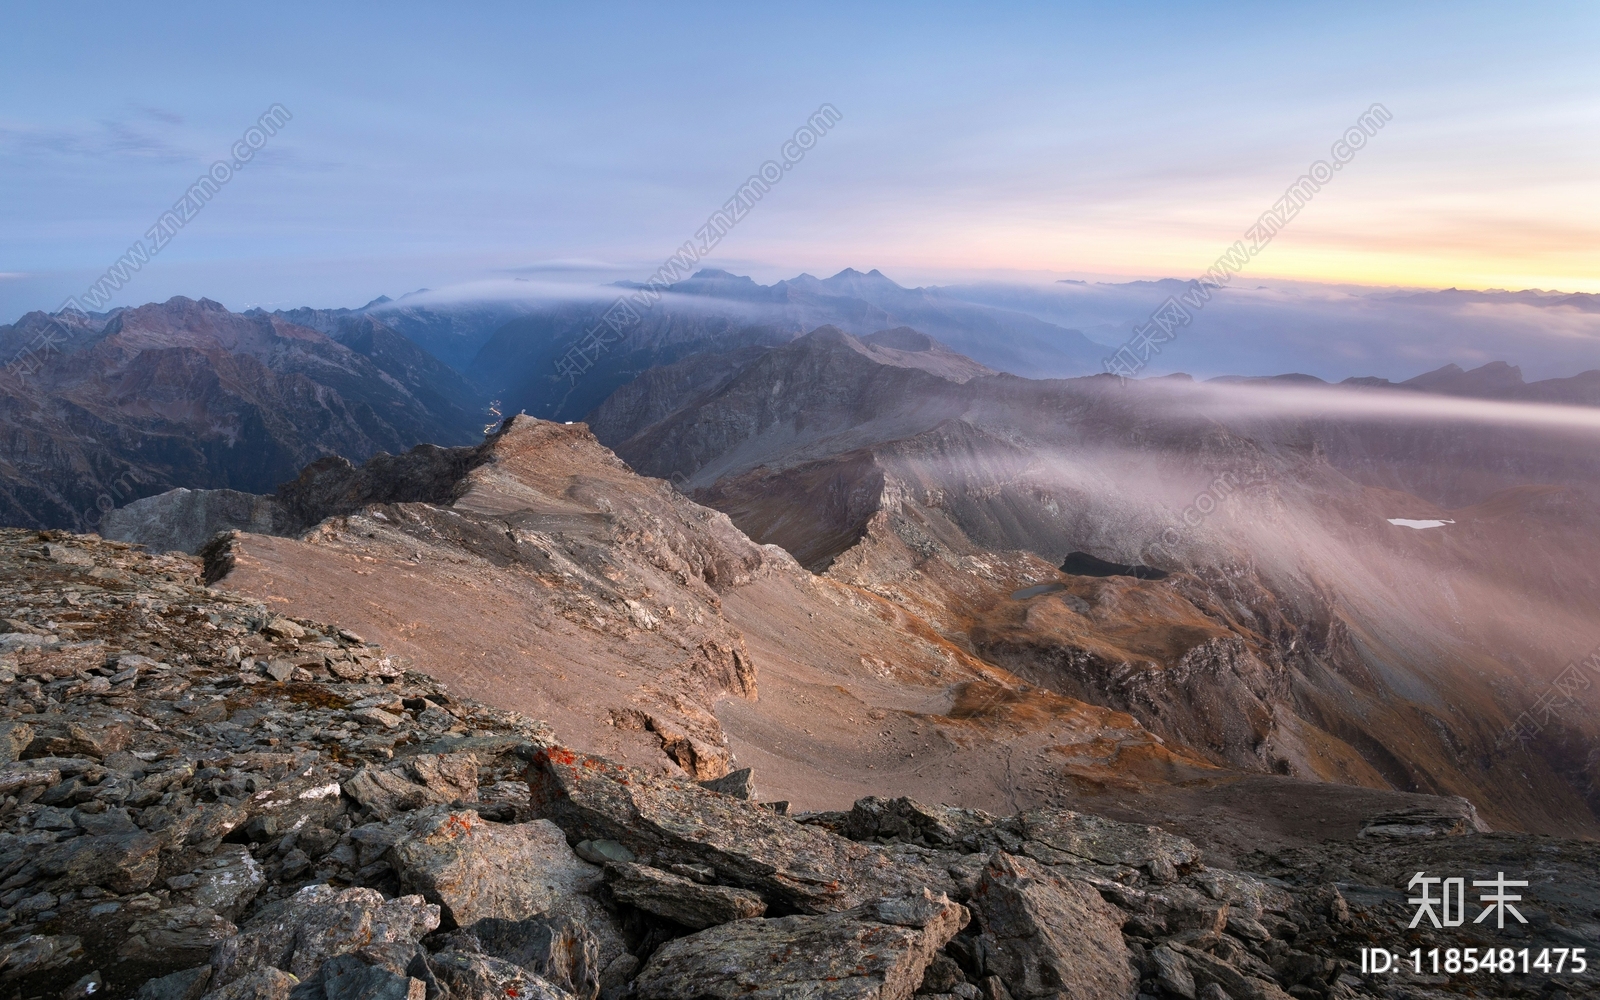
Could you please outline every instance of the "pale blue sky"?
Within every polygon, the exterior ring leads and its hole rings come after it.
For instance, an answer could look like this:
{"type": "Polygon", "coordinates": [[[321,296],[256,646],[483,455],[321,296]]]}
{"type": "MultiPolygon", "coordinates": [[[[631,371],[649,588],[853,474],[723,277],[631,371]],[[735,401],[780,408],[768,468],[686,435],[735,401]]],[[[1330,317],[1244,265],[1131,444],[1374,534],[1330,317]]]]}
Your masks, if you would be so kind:
{"type": "Polygon", "coordinates": [[[1538,285],[1600,291],[1600,4],[1177,4],[1097,7],[788,5],[777,13],[754,6],[454,4],[10,4],[0,22],[0,322],[78,292],[146,230],[270,105],[284,104],[295,118],[114,301],[121,304],[204,293],[232,305],[358,304],[375,295],[484,278],[553,260],[605,261],[642,276],[682,241],[823,102],[845,117],[723,243],[713,262],[768,280],[797,272],[879,267],[906,284],[971,276],[1191,275],[1203,269],[1374,101],[1396,116],[1254,264],[1260,276],[1438,286],[1538,285]]]}

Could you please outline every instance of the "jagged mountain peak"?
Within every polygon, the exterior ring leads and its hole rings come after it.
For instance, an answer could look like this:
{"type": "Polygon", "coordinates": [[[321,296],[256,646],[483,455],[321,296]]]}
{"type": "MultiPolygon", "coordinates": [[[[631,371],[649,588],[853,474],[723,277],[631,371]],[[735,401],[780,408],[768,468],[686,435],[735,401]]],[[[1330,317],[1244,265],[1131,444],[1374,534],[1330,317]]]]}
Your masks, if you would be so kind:
{"type": "Polygon", "coordinates": [[[1493,361],[1471,370],[1465,370],[1453,363],[1403,382],[1403,386],[1433,391],[1457,393],[1471,393],[1487,391],[1500,391],[1522,387],[1526,384],[1521,369],[1502,361],[1493,361]]]}
{"type": "Polygon", "coordinates": [[[669,290],[681,294],[715,296],[739,299],[752,298],[772,298],[772,290],[755,282],[750,276],[736,275],[722,269],[708,268],[694,273],[691,277],[672,284],[669,290]]]}

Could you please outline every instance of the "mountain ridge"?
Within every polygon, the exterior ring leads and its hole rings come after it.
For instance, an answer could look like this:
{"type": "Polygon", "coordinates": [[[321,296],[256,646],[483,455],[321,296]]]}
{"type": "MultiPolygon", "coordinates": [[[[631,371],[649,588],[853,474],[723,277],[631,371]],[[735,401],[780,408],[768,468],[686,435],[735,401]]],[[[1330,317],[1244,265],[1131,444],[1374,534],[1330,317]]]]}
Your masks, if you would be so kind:
{"type": "Polygon", "coordinates": [[[637,470],[670,479],[760,540],[782,545],[815,572],[862,586],[943,624],[945,637],[1056,692],[1130,712],[1168,740],[1209,748],[1215,762],[1469,795],[1501,824],[1518,813],[1565,823],[1539,803],[1553,796],[1592,818],[1592,779],[1561,742],[1588,739],[1571,733],[1536,744],[1538,774],[1495,803],[1509,766],[1502,732],[1584,641],[1586,609],[1600,598],[1600,579],[1585,561],[1599,517],[1600,463],[1541,464],[1569,444],[1556,435],[1542,451],[1494,429],[1447,435],[1460,444],[1443,453],[1433,439],[1449,430],[1425,423],[1403,433],[1377,421],[1212,415],[1215,391],[1179,379],[1123,380],[1110,376],[1039,382],[997,374],[957,384],[921,372],[891,370],[833,337],[811,337],[721,366],[715,379],[696,379],[694,358],[641,382],[590,416],[596,434],[637,470]],[[1057,595],[1018,599],[961,577],[992,553],[1018,550],[1048,561],[1021,590],[1058,587],[1057,595]],[[1117,563],[1145,562],[1169,573],[1167,580],[1086,584],[1053,567],[1074,550],[1117,563]],[[1431,460],[1458,476],[1476,469],[1476,497],[1444,505],[1426,495],[1431,460]],[[1562,567],[1571,591],[1554,594],[1525,568],[1532,551],[1562,567]],[[1487,633],[1455,627],[1445,606],[1470,596],[1487,633]],[[1456,526],[1440,537],[1393,526],[1392,517],[1439,518],[1456,526]],[[1484,656],[1484,649],[1514,649],[1541,664],[1534,672],[1484,656]],[[1421,494],[1384,480],[1393,471],[1416,478],[1421,494]],[[1474,441],[1483,446],[1470,467],[1456,453],[1474,441]],[[1484,718],[1498,718],[1502,733],[1483,733],[1484,718]],[[1469,745],[1484,764],[1455,759],[1469,745]],[[1507,623],[1538,620],[1537,631],[1507,623]]]}
{"type": "Polygon", "coordinates": [[[176,297],[166,302],[107,313],[103,322],[80,314],[41,318],[34,314],[0,332],[0,345],[31,344],[42,330],[60,334],[59,342],[36,356],[36,371],[14,366],[0,373],[0,404],[9,433],[0,444],[0,518],[16,526],[93,526],[106,508],[177,486],[230,487],[264,493],[321,454],[345,454],[361,459],[381,451],[401,451],[420,441],[459,442],[476,435],[480,421],[465,406],[464,382],[398,335],[374,325],[352,333],[357,350],[322,333],[264,313],[234,314],[216,302],[176,297]]]}

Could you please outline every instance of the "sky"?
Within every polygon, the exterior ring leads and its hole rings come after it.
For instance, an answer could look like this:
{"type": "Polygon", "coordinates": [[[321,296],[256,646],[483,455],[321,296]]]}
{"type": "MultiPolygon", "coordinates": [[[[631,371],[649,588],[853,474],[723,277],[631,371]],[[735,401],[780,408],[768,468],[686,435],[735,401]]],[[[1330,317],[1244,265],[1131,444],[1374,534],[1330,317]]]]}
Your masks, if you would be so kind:
{"type": "Polygon", "coordinates": [[[966,281],[1190,277],[1200,274],[1376,103],[1392,115],[1247,265],[1252,279],[1410,287],[1600,289],[1600,4],[1383,4],[909,5],[759,5],[97,4],[4,5],[0,41],[0,322],[79,294],[149,230],[273,106],[293,117],[155,252],[110,304],[206,295],[234,308],[357,305],[377,295],[504,277],[598,268],[643,278],[685,241],[824,104],[843,116],[730,231],[705,262],[766,280],[876,266],[905,285],[966,281]]]}

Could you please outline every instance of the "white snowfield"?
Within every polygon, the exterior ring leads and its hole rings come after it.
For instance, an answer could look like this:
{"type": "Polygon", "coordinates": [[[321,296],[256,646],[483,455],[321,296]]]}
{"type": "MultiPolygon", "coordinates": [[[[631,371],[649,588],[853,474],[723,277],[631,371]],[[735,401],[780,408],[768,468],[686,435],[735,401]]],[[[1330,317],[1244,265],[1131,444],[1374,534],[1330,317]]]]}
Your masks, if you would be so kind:
{"type": "Polygon", "coordinates": [[[1435,528],[1456,523],[1452,520],[1418,519],[1390,518],[1387,523],[1418,529],[1435,528]]]}

